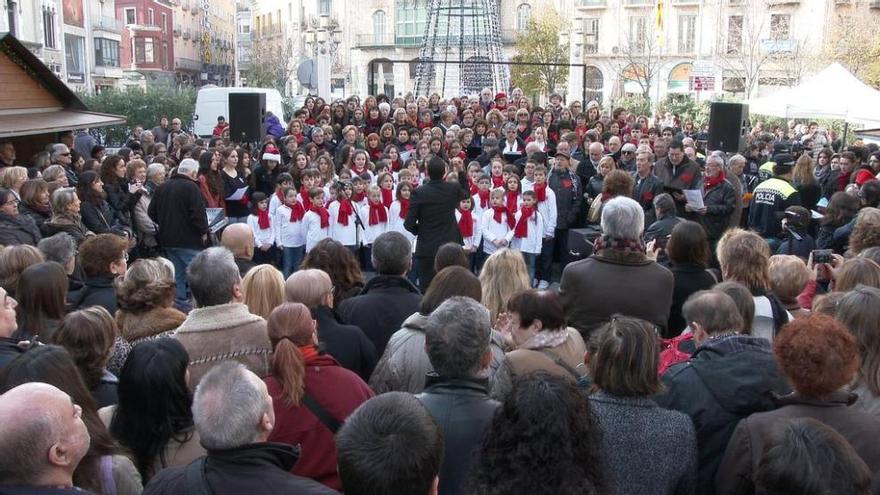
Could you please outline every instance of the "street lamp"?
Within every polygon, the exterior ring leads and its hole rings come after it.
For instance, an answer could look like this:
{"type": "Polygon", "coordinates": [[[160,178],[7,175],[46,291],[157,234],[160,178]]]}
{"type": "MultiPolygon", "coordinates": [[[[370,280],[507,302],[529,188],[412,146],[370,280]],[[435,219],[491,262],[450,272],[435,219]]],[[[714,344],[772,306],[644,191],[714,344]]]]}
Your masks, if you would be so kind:
{"type": "Polygon", "coordinates": [[[340,42],[338,37],[341,33],[336,22],[327,15],[320,15],[317,19],[313,18],[307,24],[303,37],[305,48],[314,60],[317,79],[317,94],[326,99],[330,99],[330,71],[338,53],[340,42]]]}

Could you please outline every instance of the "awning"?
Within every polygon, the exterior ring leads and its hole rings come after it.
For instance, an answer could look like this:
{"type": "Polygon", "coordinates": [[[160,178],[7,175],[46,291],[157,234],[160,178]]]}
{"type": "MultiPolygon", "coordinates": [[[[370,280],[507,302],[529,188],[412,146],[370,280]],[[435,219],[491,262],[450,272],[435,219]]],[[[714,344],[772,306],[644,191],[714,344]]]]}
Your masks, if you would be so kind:
{"type": "Polygon", "coordinates": [[[32,112],[4,114],[0,115],[0,138],[4,138],[60,132],[84,128],[100,127],[126,123],[126,118],[122,116],[93,112],[68,109],[43,112],[32,112]]]}

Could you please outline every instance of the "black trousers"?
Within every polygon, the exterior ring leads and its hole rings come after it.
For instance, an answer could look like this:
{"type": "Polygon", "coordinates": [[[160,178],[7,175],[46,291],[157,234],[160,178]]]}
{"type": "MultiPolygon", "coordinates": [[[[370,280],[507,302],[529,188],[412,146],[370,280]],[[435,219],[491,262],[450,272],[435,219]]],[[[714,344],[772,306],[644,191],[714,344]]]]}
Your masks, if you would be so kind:
{"type": "Polygon", "coordinates": [[[423,294],[427,291],[428,286],[435,275],[434,265],[435,257],[427,256],[418,256],[414,258],[418,274],[419,288],[423,294]]]}

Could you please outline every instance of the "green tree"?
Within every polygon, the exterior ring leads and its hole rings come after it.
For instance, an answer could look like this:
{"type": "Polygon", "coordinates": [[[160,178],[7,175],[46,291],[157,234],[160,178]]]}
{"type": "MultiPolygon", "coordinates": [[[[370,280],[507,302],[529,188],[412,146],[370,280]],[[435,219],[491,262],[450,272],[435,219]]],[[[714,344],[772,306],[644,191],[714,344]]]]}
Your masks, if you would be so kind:
{"type": "Polygon", "coordinates": [[[556,10],[549,8],[543,9],[539,17],[533,15],[529,18],[527,31],[519,34],[516,41],[517,54],[512,58],[512,62],[544,63],[548,66],[511,65],[511,74],[512,84],[520,88],[527,94],[537,95],[553,93],[566,83],[569,72],[569,58],[568,47],[560,44],[560,34],[567,26],[567,21],[560,16],[556,10]]]}
{"type": "Polygon", "coordinates": [[[195,106],[196,88],[179,88],[172,86],[154,86],[145,90],[135,87],[124,90],[105,90],[98,94],[79,94],[78,96],[91,111],[121,115],[127,117],[127,124],[93,129],[93,133],[107,146],[120,146],[125,143],[134,125],[142,125],[146,130],[158,125],[161,116],[166,115],[170,118],[181,118],[183,129],[188,129],[191,124],[195,106]]]}

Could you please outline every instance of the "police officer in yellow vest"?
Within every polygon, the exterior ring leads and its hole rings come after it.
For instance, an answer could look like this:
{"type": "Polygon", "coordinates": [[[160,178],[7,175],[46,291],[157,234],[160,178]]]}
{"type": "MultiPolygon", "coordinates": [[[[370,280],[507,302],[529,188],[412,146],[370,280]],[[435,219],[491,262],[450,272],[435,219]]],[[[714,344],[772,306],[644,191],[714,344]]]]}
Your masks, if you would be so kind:
{"type": "Polygon", "coordinates": [[[771,253],[781,241],[780,236],[782,229],[781,223],[786,209],[791,206],[801,206],[800,194],[791,183],[791,178],[794,161],[793,157],[787,153],[773,156],[772,163],[773,177],[762,182],[755,188],[750,208],[748,225],[750,229],[757,233],[767,240],[771,247],[771,253]]]}

